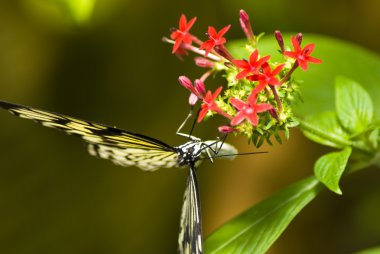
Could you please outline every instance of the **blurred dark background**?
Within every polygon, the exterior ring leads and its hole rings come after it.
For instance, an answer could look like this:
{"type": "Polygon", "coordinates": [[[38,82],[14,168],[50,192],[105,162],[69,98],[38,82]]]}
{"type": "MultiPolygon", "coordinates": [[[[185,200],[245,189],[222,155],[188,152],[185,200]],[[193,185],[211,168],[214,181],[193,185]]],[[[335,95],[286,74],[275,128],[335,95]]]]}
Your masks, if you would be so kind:
{"type": "MultiPolygon", "coordinates": [[[[186,140],[173,134],[188,112],[187,100],[188,94],[177,82],[178,76],[184,74],[195,80],[204,71],[193,66],[192,56],[182,63],[171,54],[171,46],[161,43],[162,35],[169,36],[169,27],[177,27],[180,14],[184,13],[190,18],[197,15],[198,20],[192,31],[201,37],[210,24],[218,29],[232,23],[227,39],[243,38],[238,21],[239,10],[243,8],[252,16],[254,31],[270,34],[276,29],[291,32],[319,33],[350,41],[379,53],[380,2],[375,0],[326,0],[314,1],[286,0],[250,1],[194,1],[62,0],[24,0],[14,1],[0,0],[0,99],[108,124],[161,139],[169,144],[178,145],[186,140]]],[[[166,169],[153,173],[146,173],[134,168],[120,168],[109,162],[88,156],[80,140],[14,117],[2,111],[0,115],[1,128],[0,133],[0,253],[176,253],[180,211],[187,170],[166,169]]],[[[219,161],[213,164],[203,163],[198,172],[202,200],[204,231],[207,235],[229,219],[278,190],[311,174],[313,162],[327,150],[307,140],[295,129],[290,140],[282,145],[260,148],[269,154],[239,157],[233,161],[219,161]]],[[[348,253],[380,243],[380,222],[377,218],[380,207],[379,170],[369,169],[344,178],[342,185],[343,197],[325,192],[309,205],[293,223],[271,249],[269,253],[348,253]]],[[[196,135],[204,139],[215,139],[217,122],[213,120],[196,127],[196,135]]],[[[229,142],[237,146],[240,151],[253,151],[244,138],[230,138],[229,142]]]]}

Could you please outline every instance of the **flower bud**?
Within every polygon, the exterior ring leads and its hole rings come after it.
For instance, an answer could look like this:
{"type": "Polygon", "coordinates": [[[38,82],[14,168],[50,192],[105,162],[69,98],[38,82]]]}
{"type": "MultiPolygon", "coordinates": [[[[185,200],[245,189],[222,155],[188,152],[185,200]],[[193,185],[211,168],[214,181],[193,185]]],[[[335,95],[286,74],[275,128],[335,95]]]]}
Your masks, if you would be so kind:
{"type": "Polygon", "coordinates": [[[184,76],[180,76],[179,79],[178,78],[180,84],[187,89],[191,91],[193,91],[193,88],[191,80],[188,77],[184,76]]]}
{"type": "Polygon", "coordinates": [[[189,97],[189,104],[190,106],[194,106],[196,104],[198,100],[198,96],[193,93],[191,93],[189,97]]]}
{"type": "Polygon", "coordinates": [[[248,14],[243,10],[240,10],[240,19],[239,19],[241,27],[247,38],[251,41],[255,41],[253,32],[251,26],[248,14]]]}
{"type": "Polygon", "coordinates": [[[199,96],[205,96],[206,92],[204,83],[199,79],[196,79],[195,82],[195,89],[199,96]]]}
{"type": "Polygon", "coordinates": [[[214,62],[210,61],[210,60],[203,57],[197,57],[193,60],[195,60],[195,64],[199,67],[206,68],[213,68],[214,66],[214,62]]]}
{"type": "Polygon", "coordinates": [[[277,113],[275,109],[273,108],[269,110],[269,112],[273,118],[274,118],[279,121],[279,118],[277,113]]]}
{"type": "Polygon", "coordinates": [[[296,38],[299,43],[299,45],[301,45],[303,36],[302,33],[298,33],[296,36],[296,38]]]}
{"type": "Polygon", "coordinates": [[[224,45],[219,45],[221,46],[215,46],[214,50],[221,56],[223,57],[231,62],[234,60],[233,56],[232,56],[224,45]]]}
{"type": "Polygon", "coordinates": [[[218,131],[221,133],[225,133],[224,134],[230,133],[236,131],[233,127],[225,125],[223,126],[218,127],[218,131]]]}
{"type": "Polygon", "coordinates": [[[278,30],[277,29],[274,33],[276,39],[280,47],[282,53],[283,52],[285,51],[283,37],[280,31],[278,30]]]}

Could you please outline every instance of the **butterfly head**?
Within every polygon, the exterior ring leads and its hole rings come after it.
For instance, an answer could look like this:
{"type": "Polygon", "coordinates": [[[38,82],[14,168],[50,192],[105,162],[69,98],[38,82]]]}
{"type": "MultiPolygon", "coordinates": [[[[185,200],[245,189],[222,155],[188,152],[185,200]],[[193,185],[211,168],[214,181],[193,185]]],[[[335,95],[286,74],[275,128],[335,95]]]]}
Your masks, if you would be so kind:
{"type": "Polygon", "coordinates": [[[237,154],[237,149],[233,146],[229,144],[214,140],[206,141],[192,140],[178,147],[178,166],[190,165],[194,165],[202,156],[202,159],[206,158],[210,158],[212,160],[213,157],[223,157],[225,156],[230,159],[234,159],[234,154],[237,154]]]}
{"type": "Polygon", "coordinates": [[[192,140],[178,147],[178,164],[179,166],[190,165],[194,165],[195,163],[199,158],[202,152],[202,142],[197,140],[192,140]]]}

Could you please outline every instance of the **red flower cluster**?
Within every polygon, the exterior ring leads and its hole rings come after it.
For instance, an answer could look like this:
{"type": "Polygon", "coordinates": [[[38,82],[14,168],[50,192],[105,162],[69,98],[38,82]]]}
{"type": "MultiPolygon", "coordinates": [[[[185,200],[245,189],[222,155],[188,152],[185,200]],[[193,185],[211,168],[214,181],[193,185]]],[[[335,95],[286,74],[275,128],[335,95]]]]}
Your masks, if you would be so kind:
{"type": "Polygon", "coordinates": [[[279,31],[275,31],[275,37],[284,56],[295,59],[294,63],[289,61],[289,65],[283,64],[273,64],[269,62],[270,55],[260,57],[259,52],[256,47],[257,42],[251,27],[248,14],[242,10],[240,12],[240,25],[249,42],[254,49],[251,53],[248,59],[235,59],[225,46],[226,40],[224,36],[232,25],[225,26],[219,32],[212,26],[208,26],[207,41],[201,41],[189,32],[196,20],[196,16],[188,22],[186,16],[182,13],[179,23],[179,28],[173,30],[170,36],[171,40],[164,38],[165,41],[173,44],[172,53],[179,54],[184,54],[188,50],[203,56],[194,58],[196,65],[205,68],[209,69],[200,79],[196,79],[193,85],[190,79],[183,75],[179,79],[180,84],[190,91],[189,104],[193,107],[200,99],[202,103],[197,122],[201,122],[209,112],[214,112],[229,119],[229,126],[220,126],[219,131],[225,133],[236,131],[236,126],[241,125],[246,119],[252,126],[256,126],[260,123],[258,114],[269,111],[266,117],[273,117],[278,120],[277,116],[281,114],[283,109],[282,104],[282,99],[277,92],[281,85],[286,85],[289,80],[291,75],[298,66],[303,70],[308,70],[308,63],[320,63],[323,61],[310,56],[316,46],[310,43],[301,49],[302,33],[290,38],[295,51],[286,51],[282,36],[279,31]],[[219,87],[214,93],[205,89],[204,82],[212,73],[219,70],[217,66],[227,66],[226,72],[233,72],[236,80],[229,84],[229,91],[234,84],[243,84],[244,89],[239,92],[228,93],[230,97],[232,93],[237,97],[222,98],[216,102],[217,98],[221,93],[223,87],[219,87]],[[260,93],[260,99],[271,94],[272,92],[272,99],[264,99],[266,103],[257,102],[260,93]],[[247,83],[252,88],[247,93],[247,83]],[[226,107],[222,107],[224,102],[230,105],[226,107]],[[245,102],[239,98],[247,98],[245,102]],[[194,41],[197,46],[192,45],[194,41]]]}

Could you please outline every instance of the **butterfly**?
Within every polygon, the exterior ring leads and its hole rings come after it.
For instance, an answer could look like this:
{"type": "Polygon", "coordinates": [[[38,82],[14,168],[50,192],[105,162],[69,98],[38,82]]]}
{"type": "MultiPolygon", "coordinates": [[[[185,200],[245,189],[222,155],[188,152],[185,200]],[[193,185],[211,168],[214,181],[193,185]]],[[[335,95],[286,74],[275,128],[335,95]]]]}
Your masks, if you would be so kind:
{"type": "Polygon", "coordinates": [[[185,254],[203,254],[203,243],[200,201],[196,172],[196,167],[199,162],[205,159],[211,159],[217,157],[222,157],[237,154],[237,150],[231,145],[219,140],[211,141],[202,141],[198,138],[188,135],[189,141],[179,146],[174,147],[154,138],[113,127],[60,114],[32,108],[3,101],[0,101],[0,107],[19,117],[32,120],[44,126],[54,128],[65,132],[65,133],[78,136],[83,139],[86,143],[89,154],[100,158],[107,159],[120,166],[135,166],[145,171],[154,171],[160,168],[169,168],[185,166],[189,166],[189,173],[185,190],[180,222],[179,247],[179,252],[185,254]]]}

